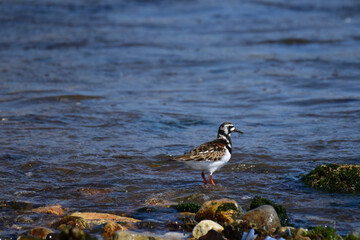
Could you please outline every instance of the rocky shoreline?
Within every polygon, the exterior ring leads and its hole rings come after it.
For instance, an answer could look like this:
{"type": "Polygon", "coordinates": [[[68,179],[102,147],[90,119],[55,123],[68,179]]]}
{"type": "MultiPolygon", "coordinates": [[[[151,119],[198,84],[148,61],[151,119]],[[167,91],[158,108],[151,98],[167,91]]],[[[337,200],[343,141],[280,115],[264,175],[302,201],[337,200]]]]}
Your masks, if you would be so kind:
{"type": "Polygon", "coordinates": [[[133,217],[129,216],[121,216],[109,213],[87,212],[80,212],[65,208],[59,205],[43,206],[35,206],[30,202],[1,201],[0,208],[14,211],[17,216],[14,220],[2,217],[2,224],[5,229],[13,229],[20,233],[18,236],[2,236],[1,239],[37,240],[42,239],[107,239],[159,240],[172,239],[210,240],[241,239],[248,240],[257,239],[261,240],[286,239],[302,240],[323,239],[338,239],[353,240],[360,239],[360,233],[355,231],[350,233],[346,236],[339,236],[334,228],[318,226],[310,230],[299,227],[291,226],[285,208],[267,199],[255,197],[246,212],[232,199],[220,199],[207,201],[200,205],[196,203],[187,202],[176,204],[164,202],[160,199],[150,199],[146,202],[148,206],[137,210],[133,217]],[[167,210],[176,220],[156,224],[138,219],[135,215],[160,214],[167,210]],[[157,231],[160,225],[167,231],[157,231]]]}
{"type": "MultiPolygon", "coordinates": [[[[61,205],[37,206],[31,202],[11,201],[0,201],[0,208],[2,212],[0,226],[0,240],[8,240],[15,239],[24,240],[57,239],[61,240],[70,239],[78,240],[89,239],[101,239],[162,240],[166,239],[219,240],[233,239],[250,240],[256,239],[261,240],[329,240],[360,240],[360,229],[355,230],[344,236],[340,236],[333,227],[317,226],[309,230],[301,227],[292,225],[285,208],[271,200],[259,197],[254,197],[245,212],[233,199],[225,199],[203,200],[200,204],[193,202],[194,196],[176,202],[171,202],[158,198],[148,198],[144,203],[145,207],[140,208],[128,216],[97,212],[81,212],[74,209],[65,208],[61,205]],[[7,236],[2,235],[9,232],[15,233],[7,236]]],[[[358,193],[360,184],[360,165],[344,165],[330,164],[319,166],[302,177],[303,182],[320,190],[336,192],[358,193]]],[[[80,190],[92,195],[106,194],[112,191],[111,189],[99,189],[88,188],[80,190]]]]}

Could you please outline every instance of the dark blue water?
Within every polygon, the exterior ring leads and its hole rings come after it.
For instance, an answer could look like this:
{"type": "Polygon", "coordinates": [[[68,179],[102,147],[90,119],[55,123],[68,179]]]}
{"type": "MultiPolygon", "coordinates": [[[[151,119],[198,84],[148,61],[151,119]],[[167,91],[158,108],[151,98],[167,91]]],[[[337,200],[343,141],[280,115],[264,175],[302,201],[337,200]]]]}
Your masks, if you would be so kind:
{"type": "MultiPolygon", "coordinates": [[[[197,201],[223,197],[233,198],[246,209],[251,198],[258,195],[274,200],[286,207],[293,224],[303,227],[318,225],[333,226],[343,234],[360,227],[359,195],[322,193],[304,186],[299,179],[300,175],[323,163],[360,163],[360,2],[355,0],[321,1],[133,1],[1,1],[0,7],[0,201],[29,201],[38,205],[60,204],[72,210],[131,214],[134,209],[144,206],[147,199],[156,198],[177,202],[186,197],[195,195],[197,201]],[[203,187],[200,172],[186,168],[182,164],[168,161],[167,154],[179,154],[216,137],[218,126],[224,121],[231,121],[246,134],[232,136],[234,154],[230,163],[214,174],[215,188],[203,187]],[[110,189],[110,193],[97,195],[83,194],[82,188],[110,189]]],[[[17,231],[2,223],[5,234],[17,231]]],[[[11,219],[10,212],[3,210],[0,216],[11,219]]]]}

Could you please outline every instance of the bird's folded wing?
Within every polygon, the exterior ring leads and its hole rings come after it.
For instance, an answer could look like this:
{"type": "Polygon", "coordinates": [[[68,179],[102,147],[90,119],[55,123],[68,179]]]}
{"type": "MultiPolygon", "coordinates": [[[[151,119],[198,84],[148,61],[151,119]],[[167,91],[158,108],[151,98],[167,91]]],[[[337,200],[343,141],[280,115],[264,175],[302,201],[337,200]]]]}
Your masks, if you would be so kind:
{"type": "Polygon", "coordinates": [[[226,150],[225,144],[220,141],[215,140],[210,142],[201,145],[195,148],[188,153],[185,154],[180,156],[175,156],[174,155],[173,160],[180,161],[204,161],[202,160],[211,161],[216,161],[221,159],[224,154],[225,154],[226,150]]]}

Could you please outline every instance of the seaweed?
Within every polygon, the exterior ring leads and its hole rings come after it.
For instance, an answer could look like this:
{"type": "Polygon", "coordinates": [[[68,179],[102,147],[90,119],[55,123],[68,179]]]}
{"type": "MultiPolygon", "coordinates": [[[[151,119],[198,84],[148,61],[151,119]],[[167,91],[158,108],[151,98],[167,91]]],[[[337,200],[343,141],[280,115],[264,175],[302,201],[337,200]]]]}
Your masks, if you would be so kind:
{"type": "Polygon", "coordinates": [[[199,210],[201,206],[199,204],[195,203],[179,203],[179,204],[175,206],[176,210],[179,212],[190,212],[195,213],[199,211],[197,210],[199,210]]]}
{"type": "Polygon", "coordinates": [[[337,234],[335,229],[330,227],[322,226],[316,226],[305,235],[311,239],[318,240],[341,240],[342,238],[337,234]]]}
{"type": "Polygon", "coordinates": [[[360,193],[360,165],[346,164],[342,165],[336,164],[329,164],[327,165],[322,165],[318,166],[307,174],[302,177],[302,181],[311,187],[321,190],[329,192],[354,193],[360,193]]]}

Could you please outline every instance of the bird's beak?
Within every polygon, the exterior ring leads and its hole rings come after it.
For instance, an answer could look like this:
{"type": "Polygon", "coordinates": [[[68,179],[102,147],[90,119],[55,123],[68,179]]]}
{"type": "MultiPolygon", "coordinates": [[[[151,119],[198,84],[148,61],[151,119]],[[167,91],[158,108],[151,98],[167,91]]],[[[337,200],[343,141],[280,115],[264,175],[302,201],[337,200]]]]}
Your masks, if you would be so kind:
{"type": "Polygon", "coordinates": [[[235,129],[234,132],[239,132],[237,133],[243,134],[243,132],[241,130],[235,129]]]}

